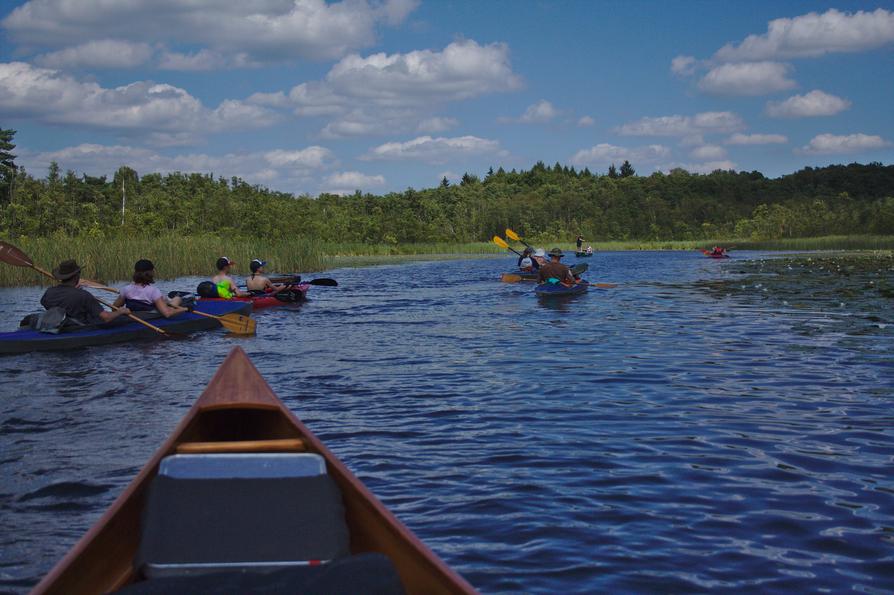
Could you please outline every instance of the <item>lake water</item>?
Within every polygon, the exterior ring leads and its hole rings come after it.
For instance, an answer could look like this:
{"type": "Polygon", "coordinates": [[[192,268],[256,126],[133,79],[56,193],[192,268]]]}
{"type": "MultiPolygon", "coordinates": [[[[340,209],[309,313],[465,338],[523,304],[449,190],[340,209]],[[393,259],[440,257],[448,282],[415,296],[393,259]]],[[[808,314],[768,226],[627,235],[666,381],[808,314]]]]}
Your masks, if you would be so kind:
{"type": "MultiPolygon", "coordinates": [[[[185,341],[164,341],[0,358],[0,590],[25,591],[56,562],[113,501],[189,408],[233,344],[243,347],[276,392],[397,516],[482,592],[818,591],[888,593],[894,590],[894,322],[890,298],[857,293],[849,300],[790,283],[785,291],[743,265],[759,253],[737,253],[734,261],[713,261],[694,253],[627,253],[598,254],[590,259],[590,281],[618,282],[619,287],[559,301],[537,300],[530,284],[500,284],[497,276],[515,262],[496,258],[328,271],[340,288],[311,287],[310,301],[299,308],[258,311],[258,336],[239,340],[211,331],[185,341]]],[[[0,289],[0,328],[11,329],[39,300],[40,288],[0,289]]],[[[161,289],[192,289],[196,279],[160,283],[161,289]]]]}

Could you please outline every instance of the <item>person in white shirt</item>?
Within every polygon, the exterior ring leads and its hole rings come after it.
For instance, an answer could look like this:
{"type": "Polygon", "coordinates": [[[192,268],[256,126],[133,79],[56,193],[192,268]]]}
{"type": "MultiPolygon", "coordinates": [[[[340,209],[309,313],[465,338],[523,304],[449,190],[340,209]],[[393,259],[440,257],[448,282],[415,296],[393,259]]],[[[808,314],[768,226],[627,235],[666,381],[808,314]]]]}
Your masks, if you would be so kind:
{"type": "Polygon", "coordinates": [[[143,258],[135,263],[132,283],[120,290],[119,295],[114,304],[117,308],[126,305],[132,312],[156,310],[167,318],[171,317],[188,310],[181,306],[181,297],[175,297],[167,300],[154,285],[154,266],[152,262],[143,258]]]}

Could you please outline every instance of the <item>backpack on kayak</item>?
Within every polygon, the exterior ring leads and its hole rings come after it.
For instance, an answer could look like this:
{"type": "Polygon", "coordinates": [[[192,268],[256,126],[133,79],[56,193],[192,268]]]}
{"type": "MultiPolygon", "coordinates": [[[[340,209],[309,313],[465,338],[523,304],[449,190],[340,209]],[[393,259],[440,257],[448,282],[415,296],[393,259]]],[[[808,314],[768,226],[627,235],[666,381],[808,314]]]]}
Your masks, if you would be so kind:
{"type": "Polygon", "coordinates": [[[44,333],[57,334],[69,327],[82,327],[86,325],[68,316],[64,308],[56,306],[50,308],[43,312],[28,315],[21,321],[20,326],[29,328],[44,333]]]}

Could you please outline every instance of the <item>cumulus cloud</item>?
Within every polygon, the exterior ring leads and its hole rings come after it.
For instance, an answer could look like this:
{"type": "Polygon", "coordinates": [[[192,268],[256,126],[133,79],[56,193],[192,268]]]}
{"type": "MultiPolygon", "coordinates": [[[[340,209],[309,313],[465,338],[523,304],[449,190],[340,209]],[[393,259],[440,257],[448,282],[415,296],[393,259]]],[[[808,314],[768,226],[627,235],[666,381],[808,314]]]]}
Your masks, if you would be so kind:
{"type": "Polygon", "coordinates": [[[523,114],[518,120],[523,123],[546,123],[558,116],[560,112],[547,100],[541,100],[529,106],[528,106],[523,114]]]}
{"type": "Polygon", "coordinates": [[[829,116],[834,115],[848,109],[852,105],[849,100],[832,95],[819,90],[814,90],[806,94],[793,96],[781,102],[767,102],[766,112],[770,117],[787,118],[829,116]]]}
{"type": "Polygon", "coordinates": [[[336,163],[335,156],[327,149],[320,147],[308,147],[304,149],[282,149],[263,152],[244,152],[215,155],[200,153],[186,153],[175,155],[166,155],[145,148],[122,145],[83,144],[54,151],[37,153],[23,152],[19,162],[31,171],[41,171],[46,169],[52,161],[59,163],[61,167],[94,175],[110,175],[123,165],[131,166],[142,175],[149,173],[167,173],[177,171],[215,173],[243,178],[251,183],[265,184],[284,191],[301,192],[316,186],[313,177],[336,163]]]}
{"type": "Polygon", "coordinates": [[[871,12],[859,11],[853,14],[831,9],[821,14],[813,12],[792,18],[779,18],[769,22],[767,32],[761,35],[750,35],[738,45],[727,44],[715,53],[714,59],[722,62],[757,61],[815,57],[838,52],[856,52],[874,49],[894,42],[894,12],[881,8],[871,12]]]}
{"type": "Polygon", "coordinates": [[[691,173],[708,174],[718,170],[724,171],[735,170],[737,165],[733,162],[728,160],[718,160],[699,163],[693,163],[676,165],[672,167],[667,167],[666,170],[675,169],[673,168],[679,167],[691,173]]]}
{"type": "Polygon", "coordinates": [[[741,95],[752,96],[763,95],[793,88],[797,84],[787,76],[792,66],[783,63],[763,61],[759,62],[727,63],[716,66],[707,72],[703,78],[699,81],[698,86],[704,92],[721,95],[741,95]]]}
{"type": "Polygon", "coordinates": [[[12,11],[1,23],[9,38],[25,47],[58,47],[81,43],[85,40],[107,38],[111,32],[119,39],[140,42],[207,48],[226,56],[242,54],[257,62],[268,62],[309,59],[337,59],[351,51],[374,44],[378,25],[400,25],[419,3],[415,0],[347,0],[329,3],[324,0],[263,0],[247,2],[220,2],[216,0],[131,0],[127,2],[110,2],[106,0],[30,0],[12,11]]]}
{"type": "Polygon", "coordinates": [[[328,176],[323,183],[326,192],[343,195],[352,194],[357,190],[367,190],[371,188],[383,186],[385,183],[385,178],[381,175],[369,175],[354,171],[348,171],[344,172],[336,172],[328,176]]]}
{"type": "Polygon", "coordinates": [[[691,76],[695,71],[697,64],[697,60],[692,56],[681,55],[674,57],[671,63],[671,72],[676,75],[681,76],[691,76]]]}
{"type": "Polygon", "coordinates": [[[666,136],[695,137],[701,143],[701,135],[715,133],[730,133],[744,128],[744,122],[736,113],[725,111],[723,112],[704,112],[691,116],[676,115],[657,117],[644,117],[637,121],[625,124],[615,129],[619,134],[630,136],[666,136]]]}
{"type": "Polygon", "coordinates": [[[38,68],[22,62],[0,63],[0,86],[4,91],[0,96],[0,112],[10,116],[27,117],[44,122],[87,126],[124,131],[147,130],[178,133],[193,132],[197,133],[268,126],[276,121],[276,114],[263,107],[234,100],[224,100],[214,109],[208,108],[186,91],[172,85],[141,81],[114,88],[105,88],[94,82],[84,82],[55,70],[38,68]]]}
{"type": "Polygon", "coordinates": [[[776,144],[783,144],[788,142],[787,136],[777,134],[745,134],[737,133],[730,136],[725,142],[731,145],[753,145],[776,144]]]}
{"type": "Polygon", "coordinates": [[[426,133],[436,133],[445,131],[455,127],[459,124],[456,119],[448,117],[432,117],[422,120],[417,126],[416,131],[426,133]]]}
{"type": "Polygon", "coordinates": [[[450,44],[441,51],[421,50],[400,54],[379,53],[364,57],[355,54],[346,57],[333,66],[323,80],[299,84],[287,92],[255,94],[248,98],[249,102],[270,107],[291,108],[299,116],[332,118],[321,133],[329,138],[414,130],[430,117],[430,110],[445,103],[468,99],[489,93],[514,90],[520,87],[522,81],[511,69],[508,46],[498,43],[480,45],[472,40],[460,40],[450,44]]]}
{"type": "Polygon", "coordinates": [[[503,154],[498,141],[473,136],[451,137],[453,138],[441,137],[422,136],[405,142],[389,142],[373,148],[362,158],[366,160],[417,160],[435,164],[443,163],[460,158],[464,158],[472,156],[503,154]]]}
{"type": "Polygon", "coordinates": [[[57,69],[72,68],[132,68],[148,62],[152,56],[153,50],[149,44],[108,39],[91,41],[60,50],[36,56],[35,63],[44,67],[57,69]]]}
{"type": "Polygon", "coordinates": [[[571,160],[574,165],[598,168],[606,167],[612,163],[619,164],[626,160],[631,161],[634,165],[642,163],[654,163],[669,158],[672,151],[667,147],[657,144],[640,147],[628,148],[604,143],[585,149],[580,150],[572,156],[571,160]]]}
{"type": "Polygon", "coordinates": [[[861,133],[846,135],[821,134],[814,137],[808,144],[801,148],[801,152],[811,154],[842,154],[868,151],[885,148],[891,146],[890,142],[877,135],[868,135],[861,133]]]}
{"type": "Polygon", "coordinates": [[[589,115],[585,115],[578,119],[577,124],[578,127],[590,127],[595,125],[595,119],[589,115]]]}
{"type": "Polygon", "coordinates": [[[727,154],[726,150],[722,147],[717,145],[705,145],[696,147],[690,152],[690,156],[695,159],[712,162],[720,161],[726,158],[727,154]]]}

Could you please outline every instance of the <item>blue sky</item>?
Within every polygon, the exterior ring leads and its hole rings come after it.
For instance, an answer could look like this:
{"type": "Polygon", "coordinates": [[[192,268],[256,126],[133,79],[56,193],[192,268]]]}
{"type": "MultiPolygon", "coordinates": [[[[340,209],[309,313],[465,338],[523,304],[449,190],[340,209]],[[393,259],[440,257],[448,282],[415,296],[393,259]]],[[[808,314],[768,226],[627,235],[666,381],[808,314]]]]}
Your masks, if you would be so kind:
{"type": "Polygon", "coordinates": [[[894,160],[894,2],[679,2],[344,0],[173,1],[33,0],[3,3],[0,28],[0,127],[17,129],[18,163],[39,176],[53,159],[64,168],[100,176],[128,164],[141,174],[179,170],[232,176],[293,193],[387,191],[435,185],[444,174],[455,181],[465,172],[483,174],[489,167],[528,168],[538,160],[601,171],[628,158],[640,174],[680,167],[699,173],[716,169],[757,170],[774,177],[811,165],[894,160]]]}

